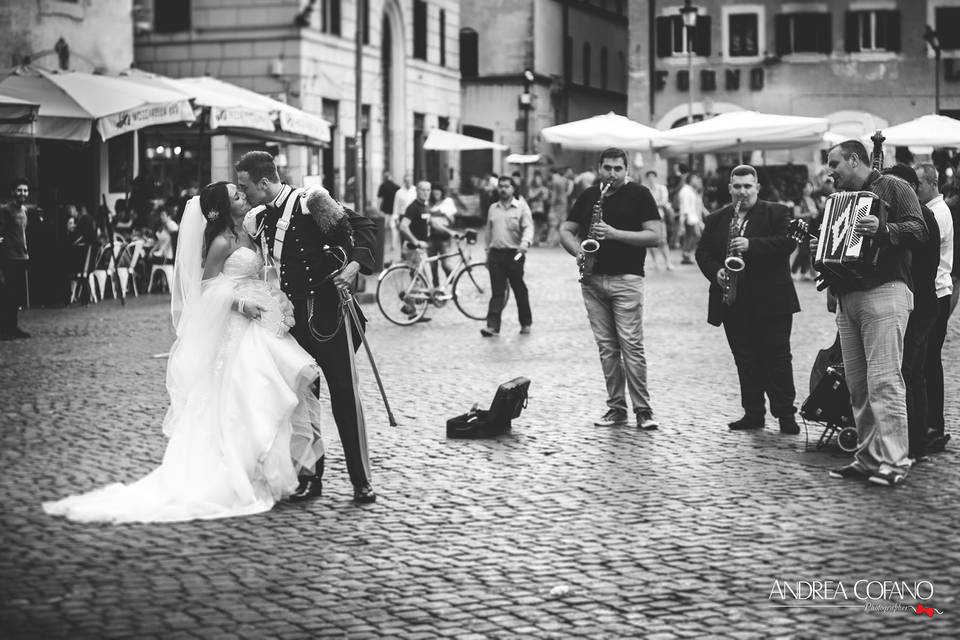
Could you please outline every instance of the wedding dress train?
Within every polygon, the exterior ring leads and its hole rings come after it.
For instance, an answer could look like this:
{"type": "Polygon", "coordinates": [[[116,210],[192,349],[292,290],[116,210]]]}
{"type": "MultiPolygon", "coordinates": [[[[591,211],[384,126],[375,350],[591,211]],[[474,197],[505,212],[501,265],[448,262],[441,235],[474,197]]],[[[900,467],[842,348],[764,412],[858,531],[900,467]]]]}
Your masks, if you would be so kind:
{"type": "Polygon", "coordinates": [[[285,313],[291,305],[278,288],[259,279],[264,264],[257,252],[242,246],[226,259],[222,274],[202,284],[202,292],[184,313],[168,363],[167,386],[171,402],[162,427],[169,440],[160,466],[132,484],[114,484],[86,493],[43,504],[44,511],[79,521],[162,522],[231,517],[266,511],[297,487],[297,469],[312,467],[322,453],[322,442],[312,431],[319,426],[319,404],[311,389],[321,373],[315,362],[287,332],[285,313]],[[268,311],[256,322],[230,309],[235,297],[258,303],[268,311]]]}

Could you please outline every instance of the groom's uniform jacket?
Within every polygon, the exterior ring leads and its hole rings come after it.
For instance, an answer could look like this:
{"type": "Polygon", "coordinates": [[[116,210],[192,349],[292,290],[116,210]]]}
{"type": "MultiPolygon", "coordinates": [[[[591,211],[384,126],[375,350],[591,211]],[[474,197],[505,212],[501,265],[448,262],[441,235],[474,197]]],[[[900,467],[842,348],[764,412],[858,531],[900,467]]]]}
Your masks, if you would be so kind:
{"type": "MultiPolygon", "coordinates": [[[[338,296],[329,276],[342,266],[323,249],[326,245],[343,247],[349,261],[357,261],[363,274],[371,274],[375,268],[373,250],[376,237],[374,222],[346,208],[350,229],[339,227],[325,234],[305,206],[303,198],[295,203],[283,241],[282,253],[279,260],[281,289],[293,300],[302,299],[312,294],[328,293],[336,300],[338,296]]],[[[273,254],[277,223],[281,217],[294,189],[284,183],[279,194],[257,218],[258,227],[262,227],[268,250],[273,254]]]]}

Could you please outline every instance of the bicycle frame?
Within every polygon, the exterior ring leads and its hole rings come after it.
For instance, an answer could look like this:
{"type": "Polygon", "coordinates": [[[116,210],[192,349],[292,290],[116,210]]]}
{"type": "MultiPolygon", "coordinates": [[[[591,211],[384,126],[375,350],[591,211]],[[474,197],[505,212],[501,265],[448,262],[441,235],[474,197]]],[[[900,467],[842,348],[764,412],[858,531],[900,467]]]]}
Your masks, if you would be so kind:
{"type": "Polygon", "coordinates": [[[449,294],[453,283],[456,278],[468,265],[469,261],[463,250],[464,237],[455,238],[456,244],[456,250],[449,253],[427,257],[425,250],[417,247],[418,263],[415,268],[416,272],[422,276],[427,283],[432,283],[432,275],[427,267],[431,264],[450,258],[459,257],[459,261],[447,274],[441,286],[445,294],[449,294]]]}

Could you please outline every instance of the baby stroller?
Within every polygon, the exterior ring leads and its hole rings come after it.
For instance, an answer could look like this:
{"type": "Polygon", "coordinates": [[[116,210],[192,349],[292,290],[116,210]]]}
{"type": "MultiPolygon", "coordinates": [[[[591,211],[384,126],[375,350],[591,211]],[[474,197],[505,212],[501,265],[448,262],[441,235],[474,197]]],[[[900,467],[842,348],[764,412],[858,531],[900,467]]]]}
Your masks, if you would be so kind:
{"type": "Polygon", "coordinates": [[[824,429],[815,448],[821,449],[827,446],[836,434],[838,444],[844,452],[854,452],[858,445],[858,435],[852,413],[848,389],[845,382],[839,333],[831,346],[819,352],[812,367],[810,381],[810,394],[801,406],[800,415],[805,420],[825,424],[824,429]]]}

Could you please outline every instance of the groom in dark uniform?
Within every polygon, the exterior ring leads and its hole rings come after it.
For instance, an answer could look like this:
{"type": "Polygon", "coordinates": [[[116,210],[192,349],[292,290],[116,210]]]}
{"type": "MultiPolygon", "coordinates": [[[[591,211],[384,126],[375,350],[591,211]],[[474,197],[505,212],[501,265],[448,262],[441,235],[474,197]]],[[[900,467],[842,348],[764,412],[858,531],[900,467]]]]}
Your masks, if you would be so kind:
{"type": "MultiPolygon", "coordinates": [[[[346,325],[340,306],[340,291],[347,291],[360,271],[369,275],[374,269],[372,248],[375,241],[374,222],[343,207],[324,189],[299,190],[281,182],[272,155],[261,150],[245,153],[236,165],[238,187],[244,191],[251,206],[264,205],[265,209],[256,215],[257,235],[263,234],[263,244],[279,268],[280,286],[294,304],[295,325],[291,333],[302,347],[316,359],[324,374],[330,394],[331,406],[343,448],[349,475],[354,488],[354,500],[359,503],[375,502],[376,496],[371,486],[366,434],[362,409],[351,376],[351,364],[346,325]],[[335,246],[344,248],[339,260],[328,248],[335,246]]],[[[301,476],[300,485],[290,500],[303,500],[321,495],[324,461],[321,457],[312,476],[301,476]]],[[[358,349],[366,320],[357,307],[361,326],[353,328],[353,349],[358,349]]]]}

